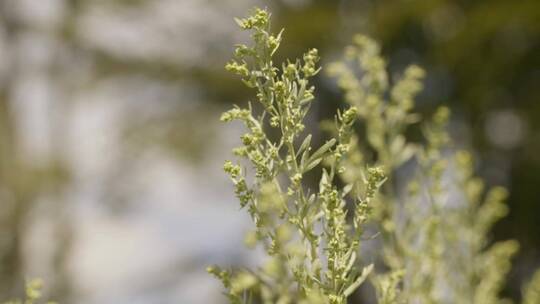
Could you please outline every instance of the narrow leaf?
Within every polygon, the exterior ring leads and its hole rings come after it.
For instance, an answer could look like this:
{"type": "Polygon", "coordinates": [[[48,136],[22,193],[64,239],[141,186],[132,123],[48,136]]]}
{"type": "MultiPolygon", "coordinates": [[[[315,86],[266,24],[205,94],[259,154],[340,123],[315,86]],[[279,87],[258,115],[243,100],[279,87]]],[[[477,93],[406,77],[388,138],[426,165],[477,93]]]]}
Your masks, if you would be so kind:
{"type": "Polygon", "coordinates": [[[309,163],[314,160],[318,158],[322,158],[323,155],[336,143],[336,139],[333,138],[327,142],[322,146],[315,152],[312,154],[308,162],[309,163]]]}
{"type": "Polygon", "coordinates": [[[238,26],[243,28],[244,24],[243,20],[235,17],[234,20],[237,24],[238,26]]]}
{"type": "Polygon", "coordinates": [[[367,278],[373,269],[373,263],[368,266],[363,268],[361,275],[344,291],[344,295],[347,297],[351,295],[367,278]]]}
{"type": "Polygon", "coordinates": [[[353,189],[354,185],[351,183],[352,184],[348,184],[343,187],[342,196],[343,197],[344,197],[348,194],[349,194],[352,189],[353,189]]]}
{"type": "Polygon", "coordinates": [[[316,159],[307,164],[303,170],[303,174],[304,173],[309,171],[318,165],[322,160],[322,158],[317,158],[319,159],[316,159]]]}
{"type": "Polygon", "coordinates": [[[305,171],[304,168],[306,163],[309,158],[309,151],[307,150],[305,150],[302,155],[300,163],[300,169],[303,173],[305,171]]]}
{"type": "Polygon", "coordinates": [[[308,148],[310,145],[312,136],[310,133],[304,140],[299,149],[297,153],[298,155],[308,148]]]}

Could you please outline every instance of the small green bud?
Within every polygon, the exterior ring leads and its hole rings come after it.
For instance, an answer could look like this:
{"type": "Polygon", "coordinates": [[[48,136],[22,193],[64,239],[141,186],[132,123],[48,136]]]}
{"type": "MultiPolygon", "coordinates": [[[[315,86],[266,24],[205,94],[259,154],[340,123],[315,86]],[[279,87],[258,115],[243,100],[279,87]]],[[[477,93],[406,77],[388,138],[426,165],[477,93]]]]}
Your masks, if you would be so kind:
{"type": "Polygon", "coordinates": [[[306,90],[304,94],[303,98],[305,101],[309,101],[314,99],[313,91],[311,90],[306,90]]]}
{"type": "Polygon", "coordinates": [[[255,51],[251,48],[247,47],[246,45],[240,44],[241,45],[237,45],[236,48],[234,52],[235,56],[241,58],[247,56],[253,55],[255,51]]]}
{"type": "Polygon", "coordinates": [[[215,266],[208,266],[206,269],[207,272],[216,276],[219,276],[219,274],[221,271],[221,269],[219,267],[215,266]]]}
{"type": "Polygon", "coordinates": [[[336,149],[339,153],[343,154],[348,152],[350,147],[348,146],[350,145],[344,144],[341,144],[337,145],[336,149]]]}
{"type": "Polygon", "coordinates": [[[405,77],[409,78],[418,79],[425,77],[425,70],[420,67],[416,65],[410,65],[405,72],[405,77]]]}
{"type": "Polygon", "coordinates": [[[302,179],[302,175],[300,173],[296,173],[291,179],[291,180],[293,184],[293,185],[298,186],[300,183],[302,179]]]}
{"type": "Polygon", "coordinates": [[[244,244],[249,248],[253,249],[256,245],[258,240],[257,233],[256,231],[251,231],[247,233],[244,239],[244,244]]]}
{"type": "Polygon", "coordinates": [[[280,40],[280,39],[274,36],[269,36],[268,39],[268,48],[273,51],[274,50],[279,46],[280,40]]]}
{"type": "Polygon", "coordinates": [[[304,65],[302,69],[303,73],[304,73],[305,77],[309,77],[313,76],[317,74],[318,70],[316,70],[316,64],[319,60],[318,52],[317,49],[312,49],[305,54],[303,58],[304,60],[304,65]]]}
{"type": "Polygon", "coordinates": [[[297,71],[297,67],[296,64],[292,64],[292,63],[287,65],[285,71],[285,75],[290,78],[292,78],[296,75],[297,71]]]}
{"type": "Polygon", "coordinates": [[[286,89],[285,83],[282,81],[277,81],[274,85],[274,89],[276,94],[278,98],[283,99],[281,98],[285,95],[286,89]]]}
{"type": "Polygon", "coordinates": [[[240,120],[244,120],[248,118],[250,114],[250,110],[244,109],[235,108],[225,112],[221,115],[220,120],[224,122],[229,122],[233,120],[239,119],[240,120]]]}
{"type": "Polygon", "coordinates": [[[243,63],[244,64],[239,64],[239,63],[235,61],[230,61],[232,62],[227,63],[225,67],[226,70],[230,72],[234,73],[243,77],[245,77],[249,76],[249,71],[247,67],[247,64],[243,63]]]}
{"type": "Polygon", "coordinates": [[[373,182],[377,183],[381,181],[385,178],[385,174],[383,169],[380,167],[375,167],[373,168],[369,168],[368,170],[369,182],[373,182]]]}
{"type": "Polygon", "coordinates": [[[239,294],[243,291],[248,289],[256,284],[257,284],[257,278],[251,274],[246,272],[242,272],[238,274],[231,280],[231,293],[234,294],[239,294]]]}
{"type": "Polygon", "coordinates": [[[241,168],[237,165],[232,164],[232,162],[230,161],[226,161],[223,167],[225,172],[229,174],[232,178],[236,178],[240,175],[241,171],[241,168]]]}
{"type": "Polygon", "coordinates": [[[467,151],[462,151],[464,150],[456,152],[456,158],[455,156],[458,165],[461,167],[466,168],[470,168],[472,165],[472,158],[471,154],[467,151]]]}
{"type": "Polygon", "coordinates": [[[450,110],[448,107],[442,106],[437,109],[433,117],[433,121],[438,124],[441,125],[445,124],[448,120],[450,115],[450,110]]]}
{"type": "Polygon", "coordinates": [[[247,156],[248,152],[247,148],[244,146],[240,147],[238,147],[233,149],[233,154],[237,156],[243,157],[247,156]]]}
{"type": "Polygon", "coordinates": [[[269,15],[267,11],[260,9],[257,8],[254,15],[244,19],[241,19],[235,18],[235,20],[239,26],[243,29],[247,30],[256,28],[259,29],[264,29],[268,24],[269,19],[269,15]]]}
{"type": "Polygon", "coordinates": [[[492,189],[491,190],[488,195],[488,200],[497,201],[501,202],[507,199],[508,195],[508,190],[507,190],[503,187],[497,186],[499,187],[495,187],[492,189]]]}
{"type": "Polygon", "coordinates": [[[245,134],[241,136],[241,139],[244,145],[248,146],[252,144],[254,142],[253,140],[253,136],[250,134],[245,134]]]}
{"type": "Polygon", "coordinates": [[[345,124],[349,124],[353,122],[356,118],[358,111],[358,109],[357,108],[353,106],[346,110],[343,114],[343,123],[345,124]]]}
{"type": "Polygon", "coordinates": [[[273,127],[278,127],[279,125],[279,117],[275,116],[273,116],[270,120],[270,125],[273,127]]]}
{"type": "Polygon", "coordinates": [[[292,232],[289,226],[285,224],[282,224],[284,225],[279,226],[276,231],[276,236],[277,240],[281,243],[284,243],[290,240],[292,236],[292,232]]]}

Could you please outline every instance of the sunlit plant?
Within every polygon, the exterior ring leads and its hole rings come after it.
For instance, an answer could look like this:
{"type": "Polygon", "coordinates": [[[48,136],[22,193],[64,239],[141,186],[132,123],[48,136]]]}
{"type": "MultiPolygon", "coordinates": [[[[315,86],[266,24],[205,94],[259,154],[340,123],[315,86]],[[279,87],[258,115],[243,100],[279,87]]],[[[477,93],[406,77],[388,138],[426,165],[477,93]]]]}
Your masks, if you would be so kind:
{"type": "MultiPolygon", "coordinates": [[[[336,114],[333,122],[322,124],[332,138],[318,148],[312,146],[312,136],[306,132],[304,120],[314,99],[315,89],[308,81],[319,72],[317,49],[308,50],[302,58],[276,65],[272,59],[280,44],[283,31],[276,34],[271,31],[269,12],[257,8],[250,17],[235,20],[241,28],[251,33],[252,45],[236,45],[234,59],[226,65],[226,69],[240,76],[244,84],[255,91],[256,102],[244,108],[236,106],[222,115],[221,121],[242,121],[247,131],[241,138],[242,145],[232,151],[240,160],[225,162],[224,169],[231,178],[241,207],[248,211],[256,227],[245,239],[249,247],[262,246],[268,259],[260,268],[227,270],[214,266],[207,270],[222,281],[230,303],[317,303],[343,304],[361,284],[369,280],[375,291],[377,303],[507,303],[499,295],[518,245],[514,240],[491,244],[488,236],[491,226],[507,213],[505,189],[497,187],[484,191],[483,181],[474,175],[472,158],[469,152],[455,150],[445,128],[451,111],[442,106],[427,120],[414,111],[414,98],[421,91],[424,72],[419,66],[410,66],[392,83],[378,44],[366,36],[356,35],[353,45],[346,48],[344,60],[329,66],[328,74],[337,78],[339,87],[343,89],[348,107],[336,114]],[[374,256],[361,255],[361,245],[369,239],[364,234],[366,227],[374,227],[379,233],[380,244],[374,256]],[[414,168],[405,182],[407,191],[397,186],[395,174],[406,163],[412,163],[414,168]],[[424,134],[424,142],[411,143],[404,134],[410,125],[419,126],[424,134]],[[304,181],[308,171],[321,178],[316,186],[304,181]],[[382,268],[377,272],[367,260],[380,262],[382,268]],[[354,124],[362,125],[366,133],[357,133],[354,124]]],[[[540,303],[540,273],[536,273],[524,292],[523,304],[540,303]]]]}
{"type": "Polygon", "coordinates": [[[345,303],[346,299],[366,278],[372,269],[372,265],[358,266],[357,255],[364,224],[370,216],[369,204],[386,177],[380,168],[367,168],[365,178],[356,191],[352,192],[351,184],[340,188],[335,180],[337,175],[346,171],[341,162],[347,153],[357,110],[354,106],[336,114],[335,124],[338,131],[336,136],[317,149],[312,148],[311,135],[304,135],[304,119],[314,98],[314,87],[309,84],[309,79],[319,72],[317,50],[313,49],[305,53],[302,60],[288,61],[279,67],[275,66],[272,57],[279,47],[282,32],[276,35],[271,32],[268,11],[257,9],[252,17],[236,20],[240,27],[251,32],[252,46],[238,45],[235,51],[235,59],[227,64],[226,68],[242,77],[242,82],[256,91],[257,107],[251,105],[247,108],[236,107],[224,113],[220,119],[226,122],[237,120],[243,122],[248,132],[241,137],[243,145],[234,150],[234,154],[247,161],[252,170],[252,176],[241,163],[226,162],[224,168],[233,181],[240,205],[248,211],[257,229],[247,238],[250,245],[261,244],[269,257],[267,264],[257,271],[243,270],[234,273],[213,267],[208,270],[222,280],[231,303],[249,303],[255,298],[260,298],[265,303],[345,303]],[[303,182],[305,174],[313,170],[320,170],[321,176],[318,188],[310,187],[303,182]],[[323,159],[328,166],[322,168],[323,159]]]}
{"type": "MultiPolygon", "coordinates": [[[[440,107],[430,119],[422,120],[419,114],[414,112],[414,97],[422,88],[421,80],[426,73],[416,65],[408,66],[392,87],[378,44],[366,36],[357,35],[354,39],[354,44],[346,48],[344,61],[331,64],[328,69],[328,74],[337,78],[339,86],[344,90],[346,103],[358,108],[358,123],[365,125],[365,134],[355,135],[350,154],[355,156],[345,161],[345,166],[351,169],[341,176],[344,181],[354,184],[359,178],[365,161],[386,168],[388,179],[373,205],[374,211],[373,221],[381,235],[382,245],[379,256],[389,271],[371,276],[376,289],[379,303],[500,303],[505,301],[499,295],[511,266],[510,261],[519,248],[517,242],[512,240],[490,244],[488,234],[493,224],[508,213],[504,203],[507,193],[503,187],[495,187],[484,191],[484,182],[474,175],[472,158],[469,152],[453,149],[446,127],[450,114],[448,107],[440,107]],[[405,181],[408,189],[400,193],[395,174],[407,160],[416,163],[416,167],[405,181]],[[411,143],[406,139],[405,132],[411,124],[419,124],[425,139],[423,143],[411,143]],[[356,76],[355,67],[362,72],[360,77],[356,76]]],[[[525,302],[530,302],[533,292],[529,291],[525,295],[525,302]]],[[[537,288],[538,283],[530,283],[530,290],[537,288]]]]}

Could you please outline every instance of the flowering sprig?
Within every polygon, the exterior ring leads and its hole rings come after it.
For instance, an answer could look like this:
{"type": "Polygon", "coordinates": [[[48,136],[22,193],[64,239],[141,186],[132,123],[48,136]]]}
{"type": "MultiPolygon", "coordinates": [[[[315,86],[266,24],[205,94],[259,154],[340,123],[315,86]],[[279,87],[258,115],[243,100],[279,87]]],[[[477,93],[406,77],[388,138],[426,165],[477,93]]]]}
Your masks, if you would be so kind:
{"type": "MultiPolygon", "coordinates": [[[[518,249],[518,243],[512,240],[491,244],[488,235],[493,224],[506,215],[508,210],[504,203],[507,193],[503,187],[495,187],[484,191],[483,181],[474,175],[471,154],[462,151],[453,152],[447,128],[450,112],[449,108],[441,107],[421,125],[425,140],[423,146],[406,141],[405,131],[410,125],[420,120],[420,115],[414,112],[414,98],[421,90],[424,71],[414,64],[407,68],[393,86],[386,72],[385,62],[380,55],[380,47],[370,38],[359,35],[354,38],[353,45],[345,49],[345,61],[332,64],[329,69],[329,74],[337,78],[338,85],[344,90],[346,102],[358,109],[358,121],[366,126],[365,142],[360,141],[358,135],[352,134],[349,154],[342,162],[347,169],[341,176],[346,183],[365,183],[365,169],[362,165],[367,156],[375,155],[371,160],[386,168],[390,183],[386,183],[376,201],[370,204],[374,214],[371,218],[381,230],[383,261],[390,270],[385,274],[372,276],[379,303],[471,303],[486,304],[503,302],[499,294],[511,265],[510,260],[518,249]],[[410,174],[408,195],[396,193],[394,185],[395,173],[406,160],[414,159],[417,166],[415,174],[410,174]],[[356,64],[361,71],[361,76],[357,77],[354,68],[356,64]]],[[[538,301],[539,274],[536,274],[524,293],[524,302],[538,301]]]]}
{"type": "Polygon", "coordinates": [[[373,266],[358,267],[357,255],[363,224],[369,216],[369,203],[384,180],[384,174],[380,168],[369,168],[365,183],[366,193],[360,192],[349,200],[354,206],[354,226],[348,225],[346,196],[353,185],[340,187],[335,180],[337,174],[345,172],[342,161],[347,156],[353,132],[352,128],[358,112],[356,106],[338,113],[335,121],[338,134],[317,149],[312,149],[312,135],[304,135],[305,128],[304,119],[314,98],[314,87],[308,83],[321,69],[316,65],[319,60],[317,49],[311,49],[303,55],[302,60],[287,61],[278,68],[273,64],[273,56],[280,44],[283,31],[275,35],[270,30],[270,15],[266,10],[256,9],[253,15],[236,21],[242,29],[250,31],[253,45],[237,45],[235,52],[235,58],[226,65],[226,69],[240,76],[244,84],[256,91],[257,102],[262,106],[262,112],[256,113],[251,105],[246,108],[236,107],[222,114],[221,120],[227,122],[239,119],[249,132],[241,136],[242,145],[234,150],[235,154],[248,162],[254,173],[253,179],[248,178],[249,169],[243,169],[240,163],[226,162],[223,169],[231,176],[241,206],[247,208],[257,228],[247,238],[249,245],[262,244],[270,260],[260,271],[243,271],[229,272],[213,266],[208,271],[221,279],[231,303],[250,303],[258,298],[265,303],[318,303],[344,304],[347,298],[367,277],[373,266]],[[322,173],[318,189],[310,187],[304,182],[304,176],[307,172],[320,169],[322,173]],[[276,129],[278,137],[268,135],[267,128],[276,129]]]}
{"type": "MultiPolygon", "coordinates": [[[[249,132],[241,136],[242,146],[232,150],[252,168],[226,161],[224,168],[231,178],[241,206],[247,208],[257,228],[245,238],[248,245],[262,244],[270,260],[259,270],[226,271],[214,266],[208,270],[222,280],[231,303],[260,303],[344,304],[349,296],[370,276],[379,304],[416,303],[464,303],[487,304],[505,302],[498,296],[519,244],[511,240],[490,245],[488,234],[493,224],[508,213],[505,205],[506,189],[495,187],[484,191],[483,181],[475,175],[470,153],[453,151],[447,128],[451,110],[442,106],[421,125],[424,143],[411,143],[404,134],[409,126],[420,121],[420,115],[414,112],[414,99],[422,88],[423,69],[411,64],[392,84],[377,42],[359,34],[354,39],[354,44],[345,50],[345,61],[330,65],[329,73],[337,78],[350,108],[338,112],[331,128],[334,136],[317,149],[312,149],[312,135],[304,135],[304,119],[314,98],[314,89],[308,81],[319,72],[317,50],[310,50],[299,60],[274,66],[272,57],[279,47],[283,31],[276,35],[271,33],[268,11],[257,9],[251,17],[236,20],[240,27],[251,32],[253,46],[237,45],[234,59],[225,67],[241,77],[244,84],[254,89],[262,111],[255,111],[251,104],[246,108],[235,107],[221,115],[224,122],[242,121],[249,132]],[[367,223],[374,223],[381,233],[382,245],[378,255],[389,271],[372,275],[373,264],[359,267],[358,257],[364,228],[367,223]],[[396,191],[395,174],[406,161],[414,160],[415,167],[407,180],[409,192],[396,191]],[[318,189],[304,182],[305,174],[313,169],[321,173],[318,189]],[[361,136],[352,128],[355,123],[363,123],[366,133],[361,136]],[[354,63],[362,70],[361,77],[355,76],[354,63]],[[340,176],[344,186],[337,181],[340,176]]],[[[524,304],[538,303],[540,276],[537,272],[524,291],[524,304]]]]}

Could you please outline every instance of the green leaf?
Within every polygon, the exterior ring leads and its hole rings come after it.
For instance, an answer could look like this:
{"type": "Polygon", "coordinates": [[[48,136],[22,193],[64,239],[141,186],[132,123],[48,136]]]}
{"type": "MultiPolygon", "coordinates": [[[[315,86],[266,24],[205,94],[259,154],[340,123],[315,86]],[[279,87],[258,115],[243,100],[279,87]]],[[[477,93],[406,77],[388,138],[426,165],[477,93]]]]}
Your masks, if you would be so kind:
{"type": "Polygon", "coordinates": [[[373,269],[374,265],[370,264],[369,266],[363,268],[361,275],[344,291],[344,295],[347,297],[351,295],[367,278],[373,269]]]}
{"type": "Polygon", "coordinates": [[[350,255],[348,264],[344,271],[347,275],[352,268],[353,267],[356,260],[356,256],[357,256],[355,251],[352,251],[350,255]]]}
{"type": "Polygon", "coordinates": [[[299,169],[303,172],[305,171],[304,169],[306,162],[309,158],[309,151],[307,150],[306,149],[302,155],[300,162],[300,168],[302,169],[299,169]]]}
{"type": "Polygon", "coordinates": [[[342,193],[342,197],[344,197],[352,190],[354,185],[352,184],[348,184],[344,186],[343,189],[342,193]]]}
{"type": "Polygon", "coordinates": [[[308,161],[308,164],[319,158],[322,158],[327,151],[336,143],[336,139],[334,138],[333,138],[327,142],[316,151],[312,154],[308,161]]]}
{"type": "Polygon", "coordinates": [[[304,140],[299,149],[297,152],[297,156],[298,155],[309,148],[310,146],[312,136],[310,133],[304,140]]]}
{"type": "Polygon", "coordinates": [[[324,168],[323,167],[321,179],[319,185],[319,189],[323,189],[323,187],[327,182],[328,184],[328,174],[326,169],[324,168]]]}
{"type": "Polygon", "coordinates": [[[236,22],[239,27],[243,28],[244,26],[244,21],[242,19],[234,17],[234,21],[236,22]]]}
{"type": "Polygon", "coordinates": [[[302,172],[304,173],[309,171],[315,167],[321,162],[323,158],[321,157],[322,158],[318,158],[310,162],[304,167],[303,168],[302,172]]]}
{"type": "Polygon", "coordinates": [[[418,151],[418,149],[416,145],[412,144],[407,144],[404,148],[399,155],[397,160],[396,162],[396,166],[398,166],[402,164],[412,158],[418,151]]]}

